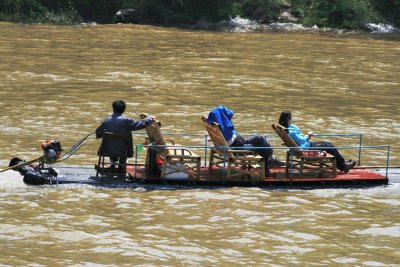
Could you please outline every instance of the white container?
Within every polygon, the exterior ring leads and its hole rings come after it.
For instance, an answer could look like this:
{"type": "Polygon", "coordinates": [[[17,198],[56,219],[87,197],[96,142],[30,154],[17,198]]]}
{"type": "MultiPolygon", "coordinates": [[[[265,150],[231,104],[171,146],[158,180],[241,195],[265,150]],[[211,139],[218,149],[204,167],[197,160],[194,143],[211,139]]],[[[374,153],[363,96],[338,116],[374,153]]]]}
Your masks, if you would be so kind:
{"type": "Polygon", "coordinates": [[[175,169],[167,168],[165,178],[168,179],[187,179],[189,178],[189,174],[184,172],[175,172],[176,170],[176,169],[181,170],[185,170],[186,168],[186,166],[182,164],[178,164],[178,163],[174,165],[175,169]],[[175,173],[171,173],[172,172],[173,172],[175,173]],[[168,174],[169,173],[171,174],[168,174]]]}

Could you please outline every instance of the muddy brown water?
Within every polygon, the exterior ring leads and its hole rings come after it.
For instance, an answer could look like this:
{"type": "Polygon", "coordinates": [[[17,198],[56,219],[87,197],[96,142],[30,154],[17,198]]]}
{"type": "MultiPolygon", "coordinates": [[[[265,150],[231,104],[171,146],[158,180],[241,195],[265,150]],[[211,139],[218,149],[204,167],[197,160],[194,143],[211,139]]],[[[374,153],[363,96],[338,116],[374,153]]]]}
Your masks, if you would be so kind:
{"type": "MultiPolygon", "coordinates": [[[[231,33],[183,30],[135,25],[105,25],[72,27],[0,23],[0,118],[0,163],[4,168],[12,156],[20,156],[27,159],[41,155],[39,142],[51,138],[60,140],[65,149],[96,128],[111,111],[111,101],[124,98],[128,105],[126,114],[135,118],[143,112],[155,115],[163,124],[163,131],[191,135],[173,137],[181,144],[191,146],[204,145],[204,130],[199,117],[217,105],[226,105],[235,111],[234,122],[239,133],[266,134],[274,146],[279,147],[280,143],[269,125],[277,121],[281,110],[291,110],[296,124],[303,130],[323,134],[362,133],[364,146],[390,145],[390,164],[399,166],[400,92],[400,35],[309,33],[231,33]]],[[[311,266],[397,266],[400,262],[400,196],[398,184],[367,189],[269,190],[258,188],[169,189],[110,189],[85,186],[32,187],[24,185],[20,176],[16,172],[9,171],[0,174],[0,265],[11,266],[311,266]]],[[[90,137],[85,146],[64,164],[77,165],[95,164],[98,141],[90,137]]],[[[362,164],[385,165],[387,148],[366,148],[362,153],[362,164]]],[[[321,137],[330,140],[338,146],[358,146],[359,136],[333,137],[321,137]]],[[[342,148],[345,157],[358,158],[358,150],[342,148]]],[[[141,143],[144,135],[135,135],[135,143],[141,143]]],[[[276,153],[282,160],[284,151],[277,148],[276,153]]]]}

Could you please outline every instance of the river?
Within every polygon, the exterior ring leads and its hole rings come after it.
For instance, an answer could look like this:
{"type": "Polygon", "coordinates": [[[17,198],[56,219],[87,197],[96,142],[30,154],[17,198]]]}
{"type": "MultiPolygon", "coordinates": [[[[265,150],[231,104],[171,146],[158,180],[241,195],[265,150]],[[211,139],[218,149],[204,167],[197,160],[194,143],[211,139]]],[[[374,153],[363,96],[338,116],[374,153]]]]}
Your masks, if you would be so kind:
{"type": "MultiPolygon", "coordinates": [[[[311,130],[318,134],[362,133],[363,154],[362,165],[386,165],[387,147],[370,148],[390,144],[390,166],[400,166],[400,34],[370,34],[319,32],[262,32],[240,33],[197,31],[136,25],[109,25],[59,26],[0,23],[0,105],[1,109],[0,146],[0,166],[5,167],[12,156],[30,159],[41,155],[40,142],[51,138],[59,140],[65,149],[94,130],[111,111],[111,101],[124,98],[128,105],[126,114],[135,118],[140,113],[154,114],[163,124],[163,131],[173,133],[205,134],[200,118],[217,105],[226,105],[235,111],[235,127],[240,133],[266,134],[282,160],[284,151],[269,125],[277,121],[281,110],[292,110],[294,122],[305,132],[311,130]]],[[[24,185],[18,172],[9,171],[0,174],[0,265],[9,266],[311,266],[398,266],[400,262],[400,184],[366,189],[270,190],[263,188],[208,188],[111,189],[80,186],[32,187],[24,185]]],[[[94,165],[99,141],[89,137],[85,146],[64,165],[94,165]]],[[[349,149],[359,145],[359,136],[328,137],[323,137],[342,147],[345,157],[357,158],[358,149],[349,149]]],[[[202,136],[176,136],[182,145],[202,145],[205,140],[202,136]]],[[[142,143],[143,135],[135,135],[135,143],[142,143]]]]}

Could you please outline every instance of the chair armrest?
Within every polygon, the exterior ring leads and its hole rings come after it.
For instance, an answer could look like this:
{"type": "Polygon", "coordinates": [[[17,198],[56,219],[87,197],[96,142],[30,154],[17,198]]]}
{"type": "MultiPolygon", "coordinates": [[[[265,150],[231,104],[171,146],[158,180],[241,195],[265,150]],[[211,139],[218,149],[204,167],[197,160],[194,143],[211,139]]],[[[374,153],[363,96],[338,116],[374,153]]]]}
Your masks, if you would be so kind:
{"type": "Polygon", "coordinates": [[[169,155],[175,155],[182,156],[186,155],[190,156],[194,155],[196,156],[191,150],[184,148],[183,148],[178,145],[176,146],[168,146],[167,148],[169,155]]]}
{"type": "Polygon", "coordinates": [[[171,142],[172,145],[175,145],[175,142],[171,139],[164,139],[167,141],[171,142]]]}
{"type": "Polygon", "coordinates": [[[254,152],[249,150],[234,150],[230,149],[226,151],[229,152],[230,152],[234,154],[235,156],[236,154],[243,155],[254,155],[254,152]]]}

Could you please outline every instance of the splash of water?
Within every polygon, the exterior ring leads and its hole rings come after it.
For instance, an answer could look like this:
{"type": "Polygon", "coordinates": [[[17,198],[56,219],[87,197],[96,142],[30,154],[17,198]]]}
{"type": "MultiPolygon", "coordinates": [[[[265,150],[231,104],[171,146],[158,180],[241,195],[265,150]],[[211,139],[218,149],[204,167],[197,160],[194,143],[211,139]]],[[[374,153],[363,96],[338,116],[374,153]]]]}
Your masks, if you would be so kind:
{"type": "Polygon", "coordinates": [[[26,187],[26,186],[23,181],[22,177],[19,173],[15,171],[10,170],[2,173],[0,173],[0,189],[4,189],[6,190],[24,187],[26,187]]]}
{"type": "Polygon", "coordinates": [[[335,189],[319,189],[311,191],[314,194],[319,197],[326,198],[336,198],[340,196],[343,197],[345,196],[350,197],[361,197],[365,198],[367,196],[373,199],[386,198],[391,197],[389,198],[398,199],[400,196],[400,183],[395,183],[387,186],[381,186],[375,187],[367,188],[335,189]]]}
{"type": "Polygon", "coordinates": [[[399,32],[400,30],[393,26],[389,24],[385,24],[381,23],[377,24],[373,23],[369,23],[365,26],[373,33],[392,33],[399,32]]]}
{"type": "MultiPolygon", "coordinates": [[[[215,23],[205,22],[200,22],[195,25],[194,28],[210,29],[214,29],[222,31],[239,32],[267,31],[279,31],[283,32],[288,31],[324,32],[334,31],[335,32],[344,32],[344,30],[339,29],[321,28],[315,25],[311,27],[306,27],[301,24],[292,22],[286,23],[276,22],[268,24],[263,24],[253,20],[242,18],[239,16],[215,23]]],[[[370,32],[375,33],[392,33],[399,32],[400,30],[393,26],[388,24],[381,23],[377,24],[373,23],[369,23],[365,26],[370,32]]]]}

